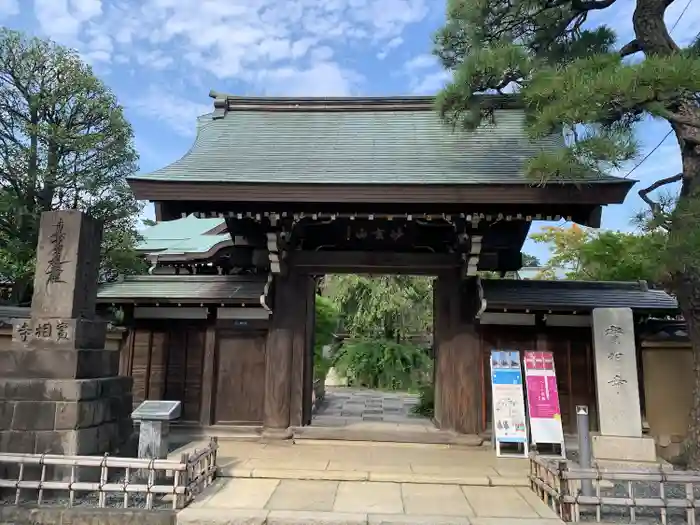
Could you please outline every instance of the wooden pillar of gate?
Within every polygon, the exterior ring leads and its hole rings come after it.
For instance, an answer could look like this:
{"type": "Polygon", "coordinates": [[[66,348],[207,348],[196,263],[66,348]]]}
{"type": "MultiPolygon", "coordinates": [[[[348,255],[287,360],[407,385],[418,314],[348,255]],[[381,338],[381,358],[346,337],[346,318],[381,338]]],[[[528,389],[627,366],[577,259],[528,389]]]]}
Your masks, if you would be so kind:
{"type": "Polygon", "coordinates": [[[465,434],[476,434],[480,432],[481,410],[481,357],[480,340],[474,321],[479,302],[476,278],[461,280],[459,274],[450,272],[441,275],[435,280],[434,297],[435,398],[435,420],[440,429],[453,431],[465,434]]]}
{"type": "Polygon", "coordinates": [[[289,272],[284,276],[276,275],[273,285],[274,301],[272,314],[266,343],[264,417],[263,422],[263,437],[270,439],[288,439],[292,437],[290,426],[291,394],[293,379],[293,362],[294,330],[297,319],[295,313],[295,294],[298,283],[298,276],[294,272],[289,272]]]}

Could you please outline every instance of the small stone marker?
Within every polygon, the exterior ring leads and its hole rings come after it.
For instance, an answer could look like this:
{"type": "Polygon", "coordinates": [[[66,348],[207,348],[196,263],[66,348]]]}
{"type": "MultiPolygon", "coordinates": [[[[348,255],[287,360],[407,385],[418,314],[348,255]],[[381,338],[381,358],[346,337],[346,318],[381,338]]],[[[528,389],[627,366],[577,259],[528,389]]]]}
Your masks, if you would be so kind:
{"type": "Polygon", "coordinates": [[[181,412],[181,401],[147,401],[141,403],[132,413],[132,419],[140,422],[138,453],[138,458],[157,459],[167,459],[169,427],[170,421],[180,418],[181,412]]]}

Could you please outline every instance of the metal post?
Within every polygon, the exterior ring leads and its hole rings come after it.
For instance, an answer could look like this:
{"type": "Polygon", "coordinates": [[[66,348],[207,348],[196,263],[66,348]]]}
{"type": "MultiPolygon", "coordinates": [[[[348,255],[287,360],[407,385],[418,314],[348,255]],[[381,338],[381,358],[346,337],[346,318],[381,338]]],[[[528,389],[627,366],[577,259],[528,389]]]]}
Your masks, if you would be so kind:
{"type": "MultiPolygon", "coordinates": [[[[576,405],[577,423],[578,449],[579,463],[582,468],[591,468],[592,460],[590,438],[589,415],[588,406],[582,405],[576,405]]],[[[592,480],[581,480],[581,494],[584,496],[593,496],[593,491],[592,480]]]]}

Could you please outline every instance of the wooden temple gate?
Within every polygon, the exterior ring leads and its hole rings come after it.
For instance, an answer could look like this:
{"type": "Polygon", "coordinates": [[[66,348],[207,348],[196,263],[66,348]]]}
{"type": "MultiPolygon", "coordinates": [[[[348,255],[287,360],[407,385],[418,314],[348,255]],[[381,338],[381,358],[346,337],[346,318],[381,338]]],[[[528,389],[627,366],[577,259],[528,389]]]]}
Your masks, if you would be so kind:
{"type": "MultiPolygon", "coordinates": [[[[477,271],[510,272],[522,268],[521,249],[534,220],[567,220],[598,228],[603,205],[622,202],[634,181],[591,175],[591,179],[561,180],[548,186],[534,185],[525,177],[523,160],[564,141],[554,136],[533,144],[524,131],[524,112],[516,96],[481,96],[490,125],[469,133],[441,122],[430,97],[287,99],[246,98],[213,93],[215,112],[200,119],[196,144],[182,159],[153,173],[136,175],[128,181],[138,199],[154,201],[158,223],[193,216],[222,218],[230,239],[213,264],[221,276],[249,275],[268,280],[259,305],[272,314],[264,330],[256,332],[225,331],[216,318],[217,337],[197,339],[195,352],[203,352],[203,375],[219,379],[202,384],[200,422],[238,423],[261,419],[268,435],[290,436],[290,428],[310,423],[315,277],[330,273],[400,273],[436,276],[434,291],[436,419],[439,428],[477,434],[485,421],[483,338],[474,320],[484,307],[477,271]],[[227,348],[246,348],[245,357],[227,348]]],[[[220,300],[200,299],[212,308],[220,300]]]]}

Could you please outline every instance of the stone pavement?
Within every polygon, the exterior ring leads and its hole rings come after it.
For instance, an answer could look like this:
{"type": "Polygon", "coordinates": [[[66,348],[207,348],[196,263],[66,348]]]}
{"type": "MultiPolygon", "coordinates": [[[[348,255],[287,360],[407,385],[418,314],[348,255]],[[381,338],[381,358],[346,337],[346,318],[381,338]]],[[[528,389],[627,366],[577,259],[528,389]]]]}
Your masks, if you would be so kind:
{"type": "Polygon", "coordinates": [[[492,450],[444,445],[431,445],[341,442],[260,443],[221,441],[218,461],[223,476],[192,505],[178,514],[178,523],[269,525],[316,524],[455,525],[553,525],[560,523],[552,512],[530,491],[527,480],[528,464],[526,460],[496,458],[492,450]]]}
{"type": "Polygon", "coordinates": [[[220,479],[196,502],[178,514],[177,524],[225,523],[229,525],[308,525],[313,524],[336,525],[454,525],[553,525],[561,523],[547,506],[528,488],[463,486],[452,484],[434,484],[345,481],[256,479],[220,479]]]}
{"type": "Polygon", "coordinates": [[[375,390],[344,387],[326,387],[325,397],[322,405],[318,412],[313,416],[312,426],[344,426],[361,422],[381,422],[434,428],[432,422],[426,418],[412,413],[412,409],[418,402],[418,395],[400,392],[387,392],[375,390]]]}

